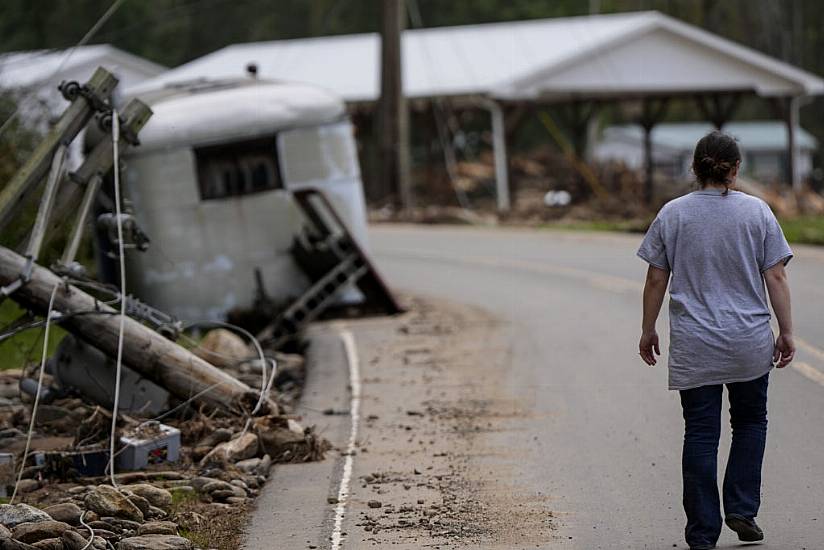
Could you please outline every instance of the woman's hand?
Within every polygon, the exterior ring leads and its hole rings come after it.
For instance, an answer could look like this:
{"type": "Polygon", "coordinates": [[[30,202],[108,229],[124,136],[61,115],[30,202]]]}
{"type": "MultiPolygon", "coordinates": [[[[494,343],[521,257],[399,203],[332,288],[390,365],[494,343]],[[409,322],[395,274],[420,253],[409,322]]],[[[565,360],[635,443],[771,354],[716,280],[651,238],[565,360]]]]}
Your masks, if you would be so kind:
{"type": "Polygon", "coordinates": [[[659,341],[657,333],[655,330],[648,332],[643,332],[639,343],[639,353],[644,362],[651,366],[656,365],[657,361],[655,355],[660,355],[659,341]]]}
{"type": "Polygon", "coordinates": [[[784,333],[780,333],[776,341],[774,349],[773,360],[777,368],[783,368],[789,364],[793,360],[795,352],[795,347],[792,334],[784,333]]]}

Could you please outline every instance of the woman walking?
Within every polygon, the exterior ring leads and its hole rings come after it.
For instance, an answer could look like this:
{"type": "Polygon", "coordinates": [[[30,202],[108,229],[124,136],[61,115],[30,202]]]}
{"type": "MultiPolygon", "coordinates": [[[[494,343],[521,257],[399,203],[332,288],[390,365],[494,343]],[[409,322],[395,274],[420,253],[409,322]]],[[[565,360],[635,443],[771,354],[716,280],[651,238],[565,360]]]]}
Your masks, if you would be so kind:
{"type": "Polygon", "coordinates": [[[716,474],[723,387],[727,387],[731,418],[732,442],[723,482],[724,522],[744,541],[761,541],[764,535],[755,521],[760,506],[761,474],[767,427],[767,391],[769,374],[774,364],[781,369],[792,361],[794,354],[789,288],[784,268],[793,255],[770,208],[760,199],[732,190],[742,160],[735,139],[720,132],[711,132],[697,143],[692,166],[701,189],[667,203],[652,223],[637,254],[649,264],[643,298],[643,321],[639,350],[643,361],[652,366],[660,353],[656,322],[668,284],[670,288],[669,388],[680,392],[685,428],[682,461],[683,503],[687,518],[685,537],[692,550],[714,549],[723,527],[716,474]],[[765,285],[781,331],[776,340],[773,335],[765,285]]]}

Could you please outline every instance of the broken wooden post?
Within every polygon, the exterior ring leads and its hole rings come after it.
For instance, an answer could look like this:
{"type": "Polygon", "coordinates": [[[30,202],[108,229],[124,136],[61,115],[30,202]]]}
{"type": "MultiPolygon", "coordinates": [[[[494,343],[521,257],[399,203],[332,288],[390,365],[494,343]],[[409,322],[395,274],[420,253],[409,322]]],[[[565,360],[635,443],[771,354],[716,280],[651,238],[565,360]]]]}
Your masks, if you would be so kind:
{"type": "MultiPolygon", "coordinates": [[[[60,262],[63,266],[67,266],[73,262],[80,244],[88,216],[91,212],[104,176],[111,168],[113,161],[113,143],[110,137],[106,135],[94,148],[85,161],[71,177],[74,183],[59,199],[54,229],[58,227],[63,216],[68,214],[82,191],[83,197],[80,208],[77,212],[69,241],[60,262]],[[85,185],[85,191],[81,190],[85,185]]],[[[121,133],[119,144],[123,151],[128,145],[137,145],[137,135],[152,115],[151,109],[139,100],[133,99],[125,107],[120,115],[121,123],[120,129],[121,133]]]]}
{"type": "Polygon", "coordinates": [[[69,86],[63,89],[65,95],[72,98],[72,102],[54,126],[39,145],[26,163],[0,191],[0,230],[6,227],[12,218],[16,208],[38,185],[46,174],[52,161],[52,157],[59,144],[69,144],[88,122],[97,108],[93,102],[106,100],[117,84],[117,78],[103,68],[98,68],[89,81],[82,87],[75,85],[68,91],[69,86]]]}
{"type": "MultiPolygon", "coordinates": [[[[181,399],[190,399],[202,392],[194,401],[230,411],[240,411],[243,404],[256,401],[257,394],[248,386],[133,319],[126,317],[125,324],[123,363],[181,399]]],[[[48,269],[35,265],[30,280],[13,295],[13,299],[24,307],[45,314],[54,285],[64,286],[55,295],[54,310],[67,318],[59,324],[65,329],[111,356],[117,353],[119,326],[118,312],[73,285],[69,285],[48,269]],[[100,315],[86,313],[72,317],[72,313],[100,311],[100,315]]],[[[26,262],[24,257],[4,247],[0,247],[0,285],[6,285],[17,279],[26,262]]]]}
{"type": "MultiPolygon", "coordinates": [[[[82,235],[82,225],[78,229],[78,223],[84,224],[89,212],[83,209],[88,199],[91,207],[91,199],[95,198],[103,177],[110,171],[113,161],[111,136],[107,135],[97,143],[76,171],[68,175],[57,196],[44,244],[48,245],[58,233],[58,229],[76,212],[75,221],[69,243],[61,261],[64,265],[71,262],[74,258],[79,242],[73,242],[82,235]],[[81,202],[81,210],[78,210],[78,202],[81,202]]],[[[137,142],[136,137],[152,115],[151,109],[138,99],[132,99],[124,108],[120,114],[121,126],[120,146],[122,151],[132,144],[129,140],[137,142]]]]}

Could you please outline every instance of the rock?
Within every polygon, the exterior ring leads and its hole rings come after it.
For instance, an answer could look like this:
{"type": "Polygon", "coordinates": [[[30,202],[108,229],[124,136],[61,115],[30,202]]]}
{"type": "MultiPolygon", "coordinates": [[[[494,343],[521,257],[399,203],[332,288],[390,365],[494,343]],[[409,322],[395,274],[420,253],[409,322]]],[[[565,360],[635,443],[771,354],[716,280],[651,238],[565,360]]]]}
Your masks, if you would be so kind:
{"type": "Polygon", "coordinates": [[[66,523],[72,525],[79,525],[82,512],[82,509],[77,505],[73,503],[63,503],[61,504],[55,504],[44,509],[44,511],[51,516],[54,520],[66,523]]]}
{"type": "Polygon", "coordinates": [[[376,500],[372,500],[368,501],[368,507],[374,509],[379,508],[383,505],[380,501],[376,500]]]}
{"type": "Polygon", "coordinates": [[[37,550],[36,547],[10,538],[5,539],[0,539],[0,550],[37,550]]]}
{"type": "Polygon", "coordinates": [[[21,479],[17,485],[18,493],[23,494],[29,493],[34,491],[38,489],[40,485],[38,481],[34,479],[21,479]]]}
{"type": "Polygon", "coordinates": [[[123,488],[147,500],[150,505],[165,510],[171,509],[172,501],[172,496],[170,492],[164,489],[148,484],[137,484],[133,485],[129,485],[123,488]]]}
{"type": "Polygon", "coordinates": [[[112,516],[142,522],[144,518],[142,511],[131,501],[124,495],[119,492],[113,487],[105,485],[99,485],[86,495],[84,501],[86,507],[102,516],[112,516]]]}
{"type": "Polygon", "coordinates": [[[192,542],[185,538],[178,536],[170,535],[148,534],[122,539],[116,546],[117,550],[193,550],[194,546],[192,542]]]}
{"type": "Polygon", "coordinates": [[[114,518],[108,518],[106,520],[86,521],[87,526],[95,530],[106,530],[116,532],[118,532],[122,530],[114,524],[107,520],[114,520],[114,518]]]}
{"type": "Polygon", "coordinates": [[[199,446],[213,447],[221,443],[231,440],[233,435],[233,431],[227,428],[218,428],[199,441],[196,446],[201,447],[199,446]]]}
{"type": "Polygon", "coordinates": [[[232,505],[236,506],[239,505],[245,505],[249,500],[248,498],[242,497],[233,496],[226,499],[226,503],[232,505]]]}
{"type": "Polygon", "coordinates": [[[271,457],[266,453],[262,458],[260,463],[258,467],[255,472],[258,475],[264,476],[268,476],[270,469],[271,469],[272,461],[271,457]]]}
{"type": "Polygon", "coordinates": [[[138,535],[158,534],[161,535],[178,535],[177,524],[170,521],[153,521],[142,524],[137,530],[138,535]]]}
{"type": "Polygon", "coordinates": [[[141,524],[137,522],[129,520],[117,518],[105,518],[105,520],[109,525],[108,529],[117,531],[132,530],[137,530],[141,524]]]}
{"type": "Polygon", "coordinates": [[[17,540],[26,543],[31,544],[42,540],[59,538],[64,531],[71,529],[71,526],[63,522],[51,520],[28,523],[23,523],[18,525],[12,529],[12,537],[17,540]]]}
{"type": "Polygon", "coordinates": [[[64,550],[62,539],[58,538],[51,538],[47,539],[33,543],[32,546],[41,550],[64,550]]]}
{"type": "Polygon", "coordinates": [[[306,438],[302,431],[298,432],[299,425],[293,421],[286,420],[282,417],[274,416],[266,416],[255,419],[255,430],[260,438],[260,444],[262,451],[271,456],[278,457],[282,456],[285,451],[298,451],[306,446],[306,438]]]}
{"type": "Polygon", "coordinates": [[[226,329],[219,328],[209,331],[203,339],[198,347],[193,350],[193,353],[213,365],[223,368],[228,368],[233,367],[250,357],[250,353],[243,338],[226,329]]]}
{"type": "Polygon", "coordinates": [[[244,491],[248,491],[249,487],[246,483],[239,479],[235,479],[230,482],[230,484],[236,487],[238,487],[244,490],[244,491]]]}
{"type": "Polygon", "coordinates": [[[152,506],[149,501],[142,497],[124,489],[121,489],[121,491],[129,500],[133,504],[138,507],[143,515],[144,520],[149,514],[149,509],[152,506]]]}
{"type": "Polygon", "coordinates": [[[72,495],[77,495],[86,493],[89,489],[88,487],[84,486],[76,486],[76,487],[69,488],[67,492],[72,495]]]}
{"type": "Polygon", "coordinates": [[[218,445],[208,454],[202,459],[201,464],[204,465],[210,462],[236,462],[240,460],[252,458],[257,454],[259,446],[258,436],[253,433],[245,433],[236,438],[218,445]]]}
{"type": "Polygon", "coordinates": [[[213,499],[218,500],[224,500],[230,497],[236,496],[233,490],[226,490],[220,489],[211,492],[210,495],[213,499]]]}
{"type": "Polygon", "coordinates": [[[11,538],[11,532],[9,529],[2,525],[0,525],[0,539],[9,538],[11,538]]]}
{"type": "Polygon", "coordinates": [[[249,474],[255,473],[259,467],[263,459],[257,458],[251,458],[249,459],[243,460],[236,462],[235,466],[244,473],[249,474]]]}
{"type": "Polygon", "coordinates": [[[158,519],[167,517],[168,513],[164,510],[160,508],[154,506],[150,506],[148,514],[146,517],[148,519],[158,519]]]}
{"type": "Polygon", "coordinates": [[[115,533],[115,532],[104,529],[93,529],[93,534],[94,532],[95,537],[99,537],[108,540],[113,540],[118,538],[119,534],[115,533]]]}
{"type": "Polygon", "coordinates": [[[188,479],[185,475],[179,472],[172,470],[167,471],[152,472],[150,475],[151,478],[157,480],[167,480],[165,481],[181,480],[188,479]]]}
{"type": "Polygon", "coordinates": [[[146,481],[149,478],[145,472],[128,472],[126,473],[118,474],[115,476],[118,484],[121,485],[125,485],[138,483],[146,481]]]}
{"type": "Polygon", "coordinates": [[[206,484],[201,487],[201,491],[209,494],[213,493],[217,491],[225,491],[234,492],[231,484],[221,480],[216,480],[212,479],[211,482],[206,484]]]}
{"type": "Polygon", "coordinates": [[[88,541],[80,534],[74,531],[68,530],[63,532],[61,536],[65,550],[83,550],[88,541]]]}
{"type": "Polygon", "coordinates": [[[14,505],[0,504],[0,523],[8,528],[13,528],[20,524],[25,523],[45,521],[52,521],[52,518],[46,513],[27,504],[18,504],[14,505]]]}

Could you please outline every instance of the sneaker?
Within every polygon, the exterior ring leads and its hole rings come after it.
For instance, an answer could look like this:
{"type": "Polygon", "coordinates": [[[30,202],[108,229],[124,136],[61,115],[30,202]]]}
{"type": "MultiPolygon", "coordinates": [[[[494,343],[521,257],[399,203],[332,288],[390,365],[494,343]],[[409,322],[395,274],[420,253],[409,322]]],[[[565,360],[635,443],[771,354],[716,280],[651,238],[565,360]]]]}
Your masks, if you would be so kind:
{"type": "Polygon", "coordinates": [[[705,544],[707,545],[701,544],[703,545],[691,546],[690,545],[690,550],[712,550],[716,548],[716,544],[705,544]]]}
{"type": "Polygon", "coordinates": [[[739,540],[745,542],[754,542],[763,540],[764,536],[763,532],[758,526],[754,520],[737,514],[728,514],[725,519],[726,525],[738,534],[739,540]]]}

